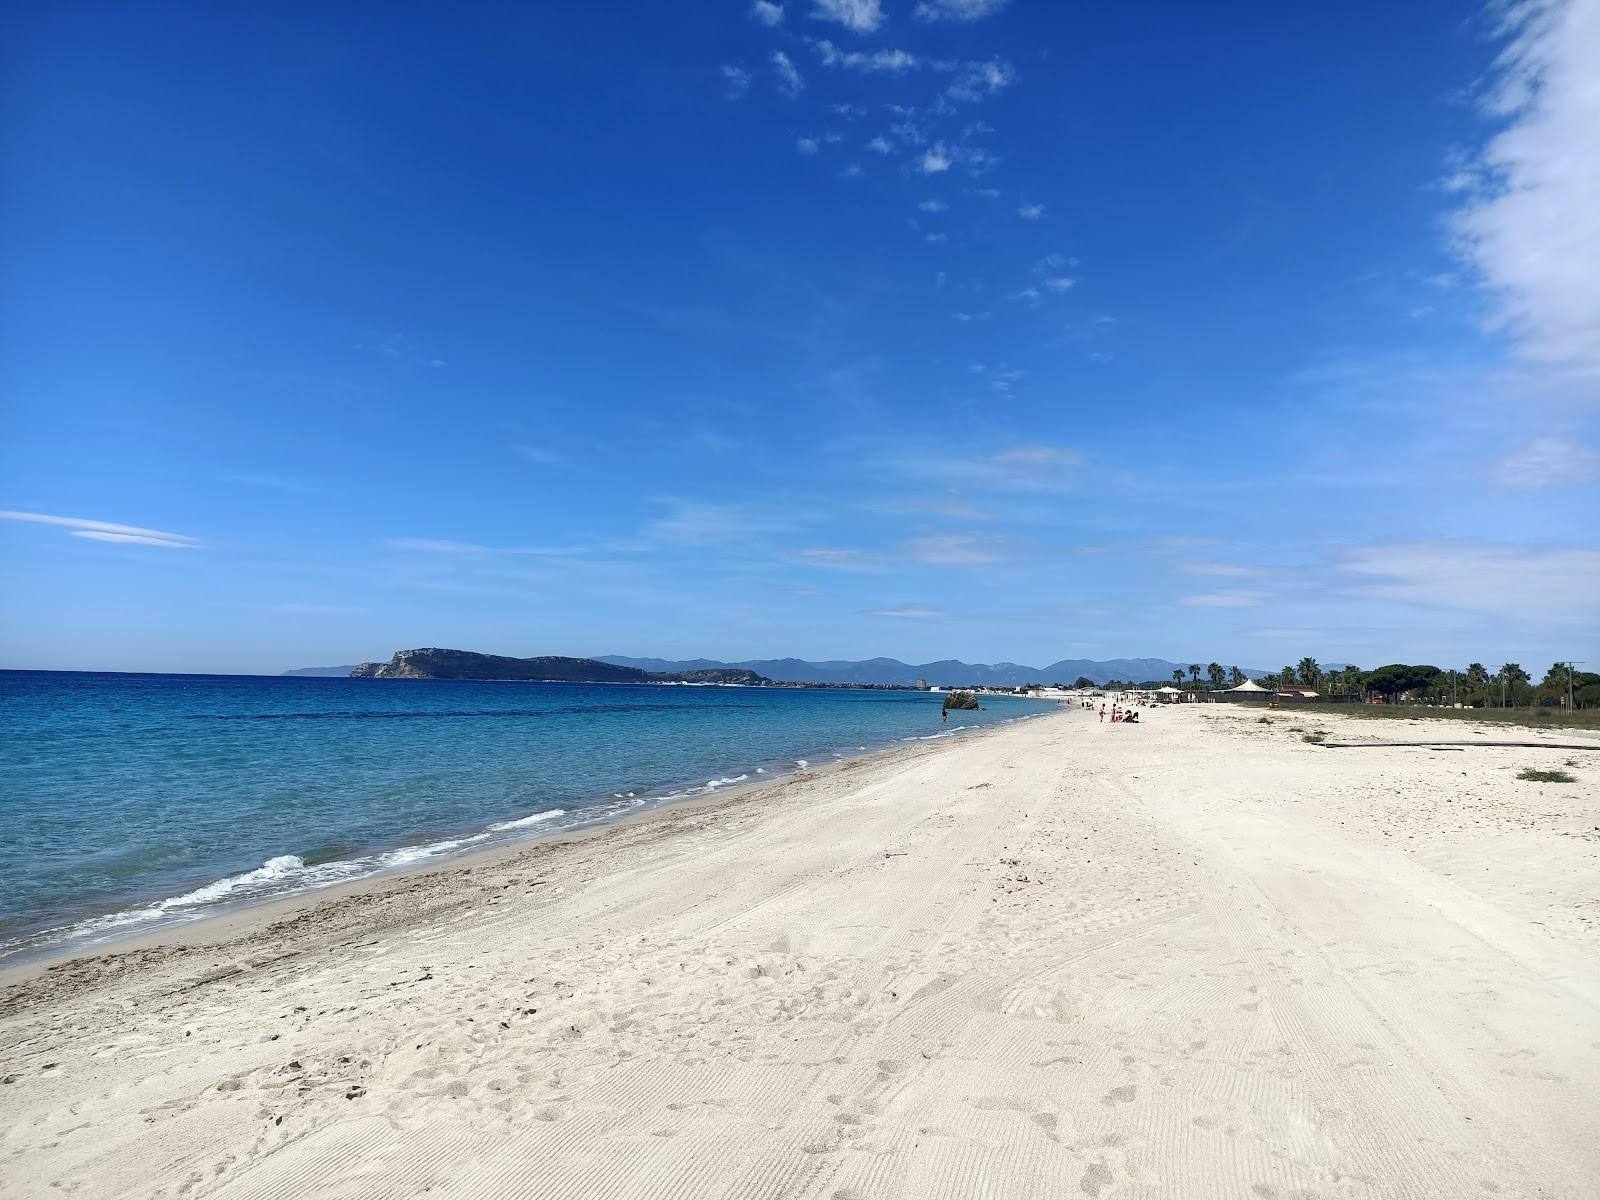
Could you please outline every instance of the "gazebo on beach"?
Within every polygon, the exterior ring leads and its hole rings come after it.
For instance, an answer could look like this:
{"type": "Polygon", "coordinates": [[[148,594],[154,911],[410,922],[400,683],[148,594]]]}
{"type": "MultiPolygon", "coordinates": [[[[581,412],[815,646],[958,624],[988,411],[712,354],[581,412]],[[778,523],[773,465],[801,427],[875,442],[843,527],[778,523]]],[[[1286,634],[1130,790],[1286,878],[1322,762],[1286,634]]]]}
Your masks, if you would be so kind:
{"type": "Polygon", "coordinates": [[[1253,681],[1247,679],[1244,683],[1226,690],[1224,694],[1231,695],[1250,694],[1271,695],[1270,690],[1262,687],[1253,681]]]}
{"type": "Polygon", "coordinates": [[[1174,697],[1182,695],[1180,689],[1167,685],[1156,689],[1155,693],[1161,703],[1174,703],[1174,697]]]}

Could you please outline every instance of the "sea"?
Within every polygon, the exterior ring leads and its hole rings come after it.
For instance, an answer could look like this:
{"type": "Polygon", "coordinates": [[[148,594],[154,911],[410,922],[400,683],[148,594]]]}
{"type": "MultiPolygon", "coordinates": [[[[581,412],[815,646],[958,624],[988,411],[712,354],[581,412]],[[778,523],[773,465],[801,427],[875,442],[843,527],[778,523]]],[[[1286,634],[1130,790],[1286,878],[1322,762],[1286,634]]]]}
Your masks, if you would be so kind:
{"type": "Polygon", "coordinates": [[[954,712],[944,725],[937,692],[817,689],[0,671],[0,960],[82,949],[250,904],[450,857],[463,852],[614,820],[623,815],[920,739],[940,738],[1054,709],[1053,701],[985,696],[981,711],[954,712]]]}

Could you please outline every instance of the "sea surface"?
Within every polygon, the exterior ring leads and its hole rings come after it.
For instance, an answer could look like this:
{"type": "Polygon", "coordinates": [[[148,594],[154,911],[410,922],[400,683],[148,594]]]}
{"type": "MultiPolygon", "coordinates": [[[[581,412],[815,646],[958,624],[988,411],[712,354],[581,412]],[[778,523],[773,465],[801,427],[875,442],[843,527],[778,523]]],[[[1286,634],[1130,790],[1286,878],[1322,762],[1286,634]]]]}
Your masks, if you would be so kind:
{"type": "Polygon", "coordinates": [[[815,689],[410,681],[3,671],[0,685],[0,957],[94,944],[215,913],[221,908],[282,896],[505,842],[610,820],[626,813],[882,748],[1049,711],[1053,702],[986,696],[984,711],[955,713],[943,726],[939,694],[815,689]]]}

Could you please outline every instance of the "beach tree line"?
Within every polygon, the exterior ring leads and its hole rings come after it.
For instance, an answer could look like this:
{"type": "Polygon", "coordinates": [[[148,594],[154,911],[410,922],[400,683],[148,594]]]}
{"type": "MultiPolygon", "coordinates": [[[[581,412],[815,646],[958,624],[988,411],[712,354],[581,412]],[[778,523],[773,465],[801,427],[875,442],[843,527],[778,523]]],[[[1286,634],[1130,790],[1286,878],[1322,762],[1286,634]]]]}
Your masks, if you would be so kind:
{"type": "MultiPolygon", "coordinates": [[[[1429,664],[1387,664],[1367,671],[1353,664],[1327,670],[1309,655],[1279,671],[1254,677],[1259,686],[1273,690],[1304,688],[1330,698],[1365,701],[1376,698],[1391,703],[1403,701],[1483,707],[1565,707],[1570,701],[1576,709],[1600,707],[1600,674],[1573,670],[1564,662],[1553,663],[1538,682],[1519,663],[1505,663],[1493,672],[1477,661],[1462,668],[1443,668],[1429,664]]],[[[1170,680],[1109,680],[1104,686],[1110,690],[1152,689],[1171,685],[1196,694],[1241,686],[1248,676],[1238,667],[1212,662],[1175,669],[1170,680]]],[[[1093,686],[1091,681],[1080,677],[1076,687],[1093,686]]]]}

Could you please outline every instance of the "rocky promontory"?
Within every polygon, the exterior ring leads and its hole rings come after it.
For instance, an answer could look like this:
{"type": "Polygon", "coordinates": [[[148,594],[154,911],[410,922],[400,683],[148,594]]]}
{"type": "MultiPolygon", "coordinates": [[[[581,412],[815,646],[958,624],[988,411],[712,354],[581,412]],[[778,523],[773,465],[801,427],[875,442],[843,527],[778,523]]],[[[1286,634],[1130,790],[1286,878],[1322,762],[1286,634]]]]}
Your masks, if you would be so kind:
{"type": "Polygon", "coordinates": [[[441,648],[423,648],[398,651],[388,663],[365,662],[350,671],[351,678],[564,682],[597,683],[682,683],[760,685],[770,682],[752,670],[732,668],[718,668],[673,672],[651,672],[590,659],[555,656],[520,658],[441,648]]]}

